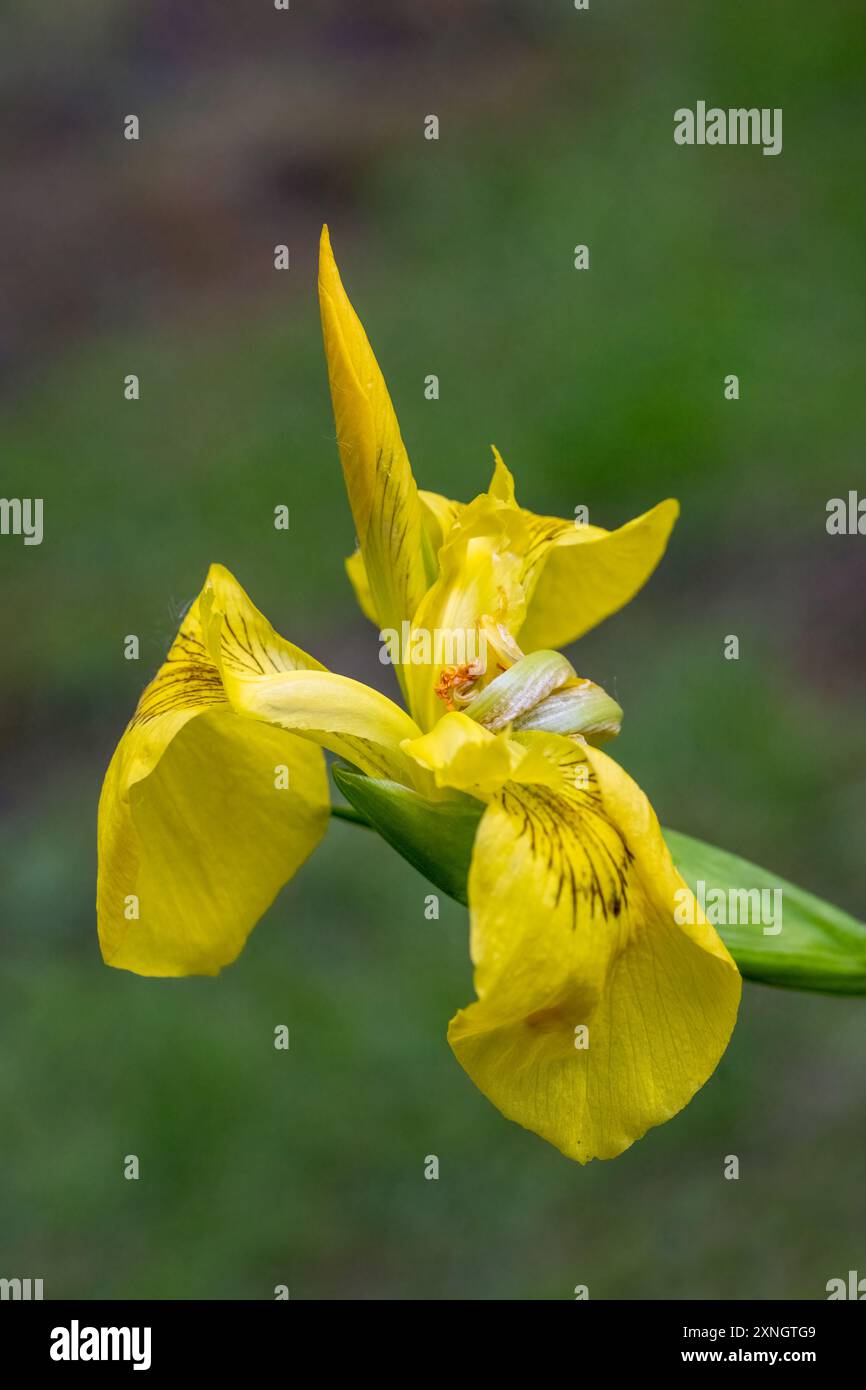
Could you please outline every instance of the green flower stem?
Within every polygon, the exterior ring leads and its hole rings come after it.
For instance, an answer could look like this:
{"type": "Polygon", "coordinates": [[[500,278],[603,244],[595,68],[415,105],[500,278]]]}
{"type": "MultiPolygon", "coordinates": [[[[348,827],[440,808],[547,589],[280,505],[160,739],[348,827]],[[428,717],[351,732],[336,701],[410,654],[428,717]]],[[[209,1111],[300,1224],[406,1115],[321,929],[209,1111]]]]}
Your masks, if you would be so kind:
{"type": "Polygon", "coordinates": [[[371,822],[359,812],[349,805],[343,805],[331,804],[331,817],[343,820],[350,823],[357,824],[369,829],[373,829],[371,822]]]}

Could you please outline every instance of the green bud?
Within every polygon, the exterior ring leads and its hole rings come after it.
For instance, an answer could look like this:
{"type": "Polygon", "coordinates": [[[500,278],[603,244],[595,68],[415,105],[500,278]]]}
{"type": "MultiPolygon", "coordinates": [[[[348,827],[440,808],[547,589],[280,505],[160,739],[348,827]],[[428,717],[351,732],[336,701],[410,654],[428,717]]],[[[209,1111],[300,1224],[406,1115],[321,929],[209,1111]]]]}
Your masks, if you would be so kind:
{"type": "Polygon", "coordinates": [[[544,699],[513,721],[514,732],[541,731],[569,735],[579,734],[595,746],[616,736],[620,731],[623,714],[621,707],[600,687],[590,681],[577,678],[544,699]]]}
{"type": "Polygon", "coordinates": [[[566,658],[557,652],[542,650],[523,657],[495,678],[465,706],[464,712],[492,732],[497,732],[514,722],[566,682],[576,679],[576,673],[566,658]]]}

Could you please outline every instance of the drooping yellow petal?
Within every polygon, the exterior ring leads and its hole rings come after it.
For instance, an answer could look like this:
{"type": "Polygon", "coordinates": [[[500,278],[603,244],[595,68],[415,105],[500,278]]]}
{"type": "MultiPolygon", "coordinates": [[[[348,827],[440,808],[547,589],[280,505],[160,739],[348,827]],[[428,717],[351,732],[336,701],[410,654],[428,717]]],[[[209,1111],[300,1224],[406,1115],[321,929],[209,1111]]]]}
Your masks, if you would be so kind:
{"type": "Polygon", "coordinates": [[[136,729],[125,734],[106,775],[99,810],[98,928],[105,963],[148,976],[213,975],[237,957],[254,925],[318,843],[329,822],[327,778],[321,751],[310,743],[274,728],[238,718],[226,706],[204,709],[169,740],[150,774],[130,781],[130,764],[136,762],[136,729]]]}
{"type": "MultiPolygon", "coordinates": [[[[319,842],[329,821],[327,776],[321,751],[315,744],[233,713],[219,671],[209,652],[205,632],[209,603],[202,594],[187,613],[162,668],[145,691],[110,763],[100,798],[98,825],[99,866],[97,896],[99,938],[106,963],[144,975],[215,974],[238,955],[253,925],[319,842]]],[[[226,662],[286,668],[304,656],[272,631],[252,630],[247,615],[234,608],[225,632],[226,662]]],[[[215,566],[208,579],[222,589],[231,577],[215,566]]]]}
{"type": "Polygon", "coordinates": [[[433,575],[433,559],[423,526],[421,502],[385,382],[363,328],[345,292],[331,249],[328,231],[324,227],[320,245],[319,292],[323,332],[337,436],[344,477],[369,585],[372,607],[382,628],[397,628],[412,617],[433,575]]]}
{"type": "Polygon", "coordinates": [[[399,750],[401,741],[418,736],[419,728],[401,707],[379,692],[355,680],[327,671],[322,665],[279,637],[227,570],[212,565],[202,601],[206,644],[220,674],[226,697],[238,713],[305,736],[347,759],[368,775],[389,778],[427,791],[430,779],[419,778],[418,768],[399,750]]]}
{"type": "Polygon", "coordinates": [[[389,779],[427,791],[428,783],[400,750],[403,740],[416,738],[421,731],[401,708],[377,691],[353,679],[326,671],[295,671],[248,681],[244,677],[226,681],[233,707],[240,712],[303,735],[345,758],[370,776],[389,779]]]}
{"type": "Polygon", "coordinates": [[[327,671],[322,665],[282,640],[229,573],[220,566],[212,566],[202,600],[205,642],[220,676],[225,695],[236,713],[300,734],[342,756],[369,775],[400,781],[426,790],[430,779],[419,779],[418,768],[399,750],[401,741],[418,736],[418,726],[396,703],[361,682],[327,671]]]}
{"type": "Polygon", "coordinates": [[[236,957],[255,922],[322,837],[329,818],[329,797],[321,745],[337,752],[369,774],[392,778],[429,793],[433,777],[399,749],[400,741],[420,734],[412,720],[385,696],[332,673],[276,632],[225,568],[215,564],[181,627],[162,668],[146,690],[110,764],[100,800],[98,910],[100,940],[106,962],[149,975],[213,974],[236,957]]]}
{"type": "Polygon", "coordinates": [[[712,927],[706,924],[671,861],[647,798],[618,766],[601,753],[554,735],[536,733],[522,737],[559,766],[559,785],[509,782],[491,799],[477,832],[469,881],[472,951],[478,1000],[451,1020],[448,1039],[469,1076],[506,1116],[531,1129],[580,1162],[619,1154],[651,1127],[672,1117],[709,1078],[726,1046],[736,1019],[741,983],[737,968],[712,927]],[[693,905],[693,925],[678,925],[686,899],[693,905]]]}

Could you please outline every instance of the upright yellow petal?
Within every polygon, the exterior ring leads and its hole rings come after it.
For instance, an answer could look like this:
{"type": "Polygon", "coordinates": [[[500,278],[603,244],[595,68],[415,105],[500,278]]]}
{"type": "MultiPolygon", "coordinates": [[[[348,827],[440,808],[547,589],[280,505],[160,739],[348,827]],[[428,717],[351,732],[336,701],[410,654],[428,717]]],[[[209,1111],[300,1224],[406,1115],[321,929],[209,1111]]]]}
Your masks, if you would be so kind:
{"type": "MultiPolygon", "coordinates": [[[[564,646],[625,604],[647,579],[663,553],[679,504],[669,500],[611,533],[595,526],[575,526],[573,521],[536,515],[516,503],[513,477],[494,445],[495,467],[488,490],[464,506],[432,494],[423,494],[428,527],[439,541],[437,577],[416,611],[412,626],[420,632],[449,634],[468,648],[471,637],[488,629],[493,618],[525,653],[564,646]]],[[[406,672],[405,688],[414,718],[428,729],[442,713],[441,693],[444,662],[433,655],[429,661],[417,658],[406,672]]],[[[557,701],[550,721],[557,726],[556,713],[563,702],[557,701]]],[[[352,577],[363,601],[357,574],[352,577]]]]}
{"type": "MultiPolygon", "coordinates": [[[[463,510],[463,505],[438,494],[419,489],[422,512],[422,523],[425,535],[425,552],[429,555],[432,568],[428,581],[433,582],[438,574],[438,552],[450,533],[451,528],[463,510]]],[[[359,547],[345,561],[346,570],[362,612],[379,629],[389,626],[380,619],[373,596],[362,551],[359,547]]]]}
{"type": "Polygon", "coordinates": [[[319,292],[324,340],[341,463],[371,595],[371,606],[383,628],[399,629],[402,622],[411,619],[431,579],[435,565],[423,524],[421,503],[389,394],[369,341],[342,285],[327,231],[324,227],[320,245],[319,292]]]}
{"type": "Polygon", "coordinates": [[[468,1074],[501,1111],[581,1162],[618,1155],[649,1128],[672,1117],[709,1078],[726,1046],[736,1018],[741,986],[738,970],[714,930],[706,924],[671,861],[649,802],[629,777],[604,754],[554,735],[535,733],[522,738],[560,769],[558,785],[509,782],[492,798],[477,831],[469,882],[472,951],[478,1000],[451,1020],[448,1040],[468,1074]],[[678,925],[684,900],[692,904],[693,925],[678,925]]]}
{"type": "Polygon", "coordinates": [[[463,504],[430,491],[420,490],[419,495],[422,505],[423,522],[433,556],[438,556],[438,551],[447,539],[452,527],[459,518],[463,510],[463,504]]]}
{"type": "Polygon", "coordinates": [[[504,461],[498,449],[494,445],[491,446],[494,457],[494,471],[488,491],[489,495],[510,505],[515,505],[515,485],[513,476],[504,461]]]}

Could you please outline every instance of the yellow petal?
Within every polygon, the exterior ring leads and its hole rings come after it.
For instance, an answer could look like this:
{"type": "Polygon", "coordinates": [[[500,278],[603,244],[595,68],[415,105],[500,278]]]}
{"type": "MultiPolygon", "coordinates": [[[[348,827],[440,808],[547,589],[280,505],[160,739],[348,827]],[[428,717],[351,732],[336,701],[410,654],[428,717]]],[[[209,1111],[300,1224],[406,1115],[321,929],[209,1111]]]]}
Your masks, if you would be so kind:
{"type": "MultiPolygon", "coordinates": [[[[201,595],[185,617],[163,667],[144,693],[108,768],[100,800],[98,824],[99,867],[97,895],[99,937],[105,962],[143,975],[215,974],[236,957],[257,920],[319,842],[329,821],[327,776],[321,751],[315,744],[235,714],[226,698],[221,675],[208,650],[202,609],[210,606],[201,595]]],[[[226,628],[226,661],[263,664],[295,661],[298,650],[275,635],[253,633],[238,622],[235,642],[226,628]]],[[[223,588],[225,572],[215,566],[210,577],[223,588]]]]}
{"type": "Polygon", "coordinates": [[[151,976],[213,975],[237,957],[254,925],[319,842],[329,821],[327,778],[320,749],[302,739],[233,715],[228,707],[205,709],[170,740],[149,775],[130,781],[130,764],[136,762],[136,729],[125,735],[107,772],[99,808],[99,868],[97,898],[100,943],[106,964],[151,976]],[[278,786],[278,770],[287,768],[288,786],[278,786]]]}
{"type": "Polygon", "coordinates": [[[400,742],[418,736],[419,728],[404,710],[384,695],[362,683],[331,672],[280,637],[225,568],[212,565],[202,600],[206,642],[222,681],[223,691],[236,713],[304,735],[341,756],[371,776],[389,778],[426,791],[430,780],[420,776],[417,766],[400,751],[400,742]]]}
{"type": "Polygon", "coordinates": [[[420,490],[419,495],[422,505],[423,524],[434,556],[438,555],[438,551],[447,539],[451,529],[462,513],[463,505],[439,494],[424,490],[420,490]]]}
{"type": "Polygon", "coordinates": [[[416,658],[406,670],[409,704],[416,721],[426,730],[434,725],[444,709],[435,692],[445,664],[471,665],[480,648],[480,634],[485,618],[494,618],[512,633],[520,628],[525,612],[525,593],[521,582],[526,544],[526,524],[521,512],[484,493],[462,509],[439,552],[439,576],[418,607],[412,628],[430,637],[431,659],[416,658]],[[437,653],[437,635],[445,635],[463,655],[444,663],[437,653]]]}
{"type": "Polygon", "coordinates": [[[496,445],[491,446],[494,457],[494,471],[488,491],[491,496],[510,505],[515,505],[515,485],[513,476],[504,461],[496,445]]]}
{"type": "Polygon", "coordinates": [[[467,791],[481,797],[496,790],[512,777],[525,751],[504,736],[494,734],[461,712],[451,712],[445,714],[430,732],[413,740],[407,740],[403,746],[406,753],[434,775],[437,786],[467,791]]]}
{"type": "Polygon", "coordinates": [[[562,647],[572,642],[625,605],[647,581],[663,555],[671,531],[679,513],[679,504],[670,498],[616,530],[610,532],[594,526],[576,526],[571,522],[537,517],[538,535],[526,619],[518,637],[524,650],[562,647]]]}
{"type": "Polygon", "coordinates": [[[343,288],[325,227],[320,245],[319,292],[323,332],[337,435],[344,477],[369,584],[371,606],[383,628],[399,628],[404,619],[410,621],[433,575],[433,559],[424,532],[421,503],[390,398],[367,336],[343,288]]]}
{"type": "Polygon", "coordinates": [[[186,617],[160,671],[145,691],[109,766],[99,804],[98,932],[106,962],[148,975],[213,974],[236,957],[255,922],[322,837],[329,818],[329,796],[321,744],[340,754],[369,774],[392,778],[429,793],[433,777],[399,749],[399,742],[421,732],[409,717],[383,695],[334,674],[276,632],[226,569],[216,564],[186,617]]]}
{"type": "MultiPolygon", "coordinates": [[[[428,552],[433,558],[433,568],[430,578],[431,584],[438,573],[438,552],[463,509],[462,505],[438,494],[418,490],[422,508],[422,519],[428,552]]],[[[371,589],[363,554],[359,547],[345,562],[347,572],[360,607],[365,616],[380,629],[388,625],[380,621],[371,589]]]]}
{"type": "Polygon", "coordinates": [[[673,866],[649,802],[627,775],[603,754],[552,734],[523,735],[560,768],[558,786],[510,782],[492,798],[478,829],[470,874],[471,942],[478,1000],[452,1019],[448,1038],[460,1062],[483,1092],[507,1115],[581,1162],[618,1155],[652,1126],[664,1122],[682,1108],[712,1073],[727,1044],[736,1019],[741,983],[734,963],[712,927],[699,919],[694,926],[679,926],[674,913],[689,891],[673,866]]]}
{"type": "Polygon", "coordinates": [[[514,495],[514,481],[497,448],[493,448],[495,465],[488,495],[519,510],[525,521],[524,563],[520,576],[527,600],[525,621],[515,635],[525,651],[566,646],[625,605],[647,581],[663,555],[671,531],[679,514],[679,504],[670,498],[612,532],[596,526],[575,526],[574,521],[537,515],[517,505],[514,495]]]}
{"type": "Polygon", "coordinates": [[[361,550],[357,549],[345,562],[345,567],[359,605],[365,616],[378,628],[380,626],[361,550]]]}
{"type": "Polygon", "coordinates": [[[534,734],[513,738],[506,731],[492,732],[460,711],[447,712],[428,733],[403,744],[404,752],[433,774],[437,787],[465,791],[484,801],[510,781],[558,784],[561,779],[558,761],[549,759],[548,745],[534,734]]]}
{"type": "Polygon", "coordinates": [[[239,680],[227,682],[233,705],[238,711],[308,737],[341,756],[370,776],[397,781],[427,791],[428,780],[420,775],[417,767],[400,749],[401,742],[418,737],[420,729],[400,707],[379,692],[355,680],[326,671],[297,672],[266,676],[254,681],[239,680]]]}

